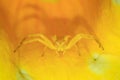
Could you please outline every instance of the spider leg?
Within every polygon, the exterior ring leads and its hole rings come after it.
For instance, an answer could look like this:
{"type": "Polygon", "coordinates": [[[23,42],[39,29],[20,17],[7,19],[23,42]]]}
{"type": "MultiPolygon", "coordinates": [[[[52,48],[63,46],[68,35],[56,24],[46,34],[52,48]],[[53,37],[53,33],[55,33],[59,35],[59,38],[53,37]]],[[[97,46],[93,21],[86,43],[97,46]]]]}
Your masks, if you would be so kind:
{"type": "MultiPolygon", "coordinates": [[[[99,46],[99,49],[100,47],[103,51],[104,49],[104,48],[100,42],[95,36],[87,34],[77,34],[76,36],[71,39],[66,48],[66,49],[70,49],[72,46],[76,45],[76,47],[78,50],[79,52],[79,46],[75,44],[78,44],[76,43],[80,41],[79,40],[83,39],[81,38],[87,39],[91,39],[95,41],[99,46]]],[[[80,56],[80,51],[79,54],[80,56]]]]}
{"type": "Polygon", "coordinates": [[[33,43],[34,42],[38,42],[49,48],[55,50],[53,49],[57,49],[55,47],[49,39],[48,39],[43,35],[33,34],[35,35],[29,35],[22,40],[19,45],[15,48],[14,53],[24,44],[33,43]],[[41,37],[36,37],[39,36],[41,37]]]}
{"type": "Polygon", "coordinates": [[[59,57],[60,55],[60,54],[57,50],[56,53],[59,57]]]}
{"type": "Polygon", "coordinates": [[[104,48],[100,41],[97,39],[93,39],[97,42],[95,43],[98,43],[100,49],[101,48],[103,51],[104,49],[104,48]]]}
{"type": "Polygon", "coordinates": [[[75,46],[78,52],[78,55],[81,56],[81,53],[79,49],[79,46],[76,42],[75,46]]]}
{"type": "Polygon", "coordinates": [[[103,51],[104,49],[104,48],[100,41],[94,36],[90,35],[87,36],[89,37],[94,40],[95,40],[95,42],[99,45],[99,49],[100,47],[103,51]]]}
{"type": "Polygon", "coordinates": [[[23,43],[26,39],[25,37],[20,43],[14,50],[13,52],[16,53],[16,52],[23,44],[23,43]]]}
{"type": "Polygon", "coordinates": [[[99,45],[99,49],[100,47],[103,51],[104,49],[104,48],[100,41],[94,36],[93,35],[85,34],[81,34],[82,37],[87,39],[91,39],[95,40],[95,42],[99,45]]]}
{"type": "Polygon", "coordinates": [[[42,52],[41,56],[43,57],[45,54],[45,50],[46,52],[47,47],[45,46],[42,52]]]}
{"type": "Polygon", "coordinates": [[[28,40],[27,41],[25,37],[16,48],[15,47],[14,54],[22,45],[32,43],[34,42],[38,42],[42,43],[42,42],[39,38],[28,40]]]}
{"type": "Polygon", "coordinates": [[[38,37],[39,38],[45,42],[50,43],[50,41],[47,37],[42,34],[32,34],[27,36],[29,37],[27,38],[34,38],[38,37]]]}
{"type": "Polygon", "coordinates": [[[46,46],[51,49],[55,49],[55,47],[51,41],[45,36],[42,34],[32,34],[27,36],[29,37],[27,38],[39,38],[40,41],[38,42],[40,42],[46,46]]]}

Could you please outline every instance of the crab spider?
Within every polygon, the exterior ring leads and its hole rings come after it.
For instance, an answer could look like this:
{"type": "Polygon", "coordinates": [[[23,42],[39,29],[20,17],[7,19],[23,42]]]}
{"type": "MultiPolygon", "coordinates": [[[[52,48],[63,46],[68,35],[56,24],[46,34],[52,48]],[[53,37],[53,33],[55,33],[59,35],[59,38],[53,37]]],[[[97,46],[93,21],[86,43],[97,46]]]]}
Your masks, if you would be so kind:
{"type": "Polygon", "coordinates": [[[53,40],[53,42],[47,38],[47,37],[42,34],[35,34],[29,35],[23,39],[14,51],[15,53],[17,50],[18,49],[24,44],[33,43],[34,42],[38,42],[44,45],[45,47],[42,55],[44,55],[44,50],[45,52],[46,48],[48,48],[52,50],[55,50],[58,55],[61,53],[64,54],[64,52],[68,50],[75,45],[77,45],[77,42],[81,40],[83,38],[88,39],[92,39],[96,41],[102,49],[104,49],[100,42],[93,36],[92,35],[84,34],[81,33],[76,35],[70,40],[68,39],[72,36],[65,36],[63,39],[59,40],[58,41],[57,36],[54,36],[52,40],[53,40]]]}

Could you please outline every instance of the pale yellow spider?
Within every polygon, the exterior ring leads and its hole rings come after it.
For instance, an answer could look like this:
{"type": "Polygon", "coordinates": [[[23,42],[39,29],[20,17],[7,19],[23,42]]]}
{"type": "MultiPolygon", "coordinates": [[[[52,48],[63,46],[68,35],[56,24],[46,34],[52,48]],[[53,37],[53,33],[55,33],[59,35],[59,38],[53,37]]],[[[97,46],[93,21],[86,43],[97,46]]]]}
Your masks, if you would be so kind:
{"type": "Polygon", "coordinates": [[[77,42],[81,40],[82,38],[89,39],[93,39],[99,44],[99,48],[100,46],[103,50],[104,49],[100,42],[93,36],[91,35],[85,34],[81,34],[81,33],[76,35],[70,40],[69,41],[70,36],[65,36],[63,39],[59,40],[58,41],[57,36],[54,36],[53,38],[53,42],[47,38],[47,37],[42,34],[35,34],[29,35],[22,40],[21,42],[14,51],[14,52],[18,51],[16,50],[21,47],[21,45],[30,43],[34,42],[38,42],[44,45],[45,47],[43,51],[43,54],[41,55],[44,55],[44,50],[45,52],[46,48],[48,48],[52,50],[55,50],[58,55],[61,53],[64,54],[64,52],[68,50],[72,47],[77,44],[77,42]],[[30,39],[30,40],[27,39],[31,38],[30,39]]]}

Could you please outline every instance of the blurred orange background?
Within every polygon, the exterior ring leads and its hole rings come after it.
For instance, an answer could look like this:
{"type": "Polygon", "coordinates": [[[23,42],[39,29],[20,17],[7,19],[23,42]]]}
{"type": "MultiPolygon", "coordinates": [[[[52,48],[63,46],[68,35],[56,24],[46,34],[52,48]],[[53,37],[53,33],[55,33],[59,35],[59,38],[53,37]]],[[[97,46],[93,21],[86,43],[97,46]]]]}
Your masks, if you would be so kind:
{"type": "MultiPolygon", "coordinates": [[[[0,59],[1,64],[0,64],[2,72],[0,72],[1,77],[0,75],[1,80],[14,80],[16,76],[16,72],[17,70],[13,64],[11,64],[10,60],[15,61],[16,65],[18,63],[20,68],[25,70],[33,79],[34,80],[118,80],[120,79],[117,74],[118,79],[116,79],[116,75],[114,77],[112,73],[116,72],[115,68],[113,66],[111,71],[103,74],[97,74],[93,72],[88,68],[88,64],[90,55],[96,53],[101,53],[102,52],[98,47],[94,40],[88,40],[84,39],[79,42],[80,46],[81,56],[78,56],[77,52],[75,47],[72,47],[71,50],[67,51],[63,57],[59,57],[54,53],[56,52],[49,49],[45,51],[45,55],[46,56],[42,57],[40,55],[43,49],[44,45],[43,45],[36,43],[32,43],[27,45],[23,45],[17,52],[16,54],[12,53],[15,48],[23,38],[30,34],[38,33],[42,33],[50,39],[55,35],[57,35],[58,39],[62,39],[63,37],[67,35],[71,35],[72,37],[79,33],[84,33],[89,34],[94,36],[101,42],[105,49],[105,51],[104,51],[107,55],[111,55],[116,56],[116,58],[115,62],[115,63],[119,64],[120,49],[119,51],[120,45],[119,41],[120,39],[120,31],[119,33],[120,28],[119,25],[120,25],[119,21],[120,17],[120,4],[110,0],[55,0],[48,0],[50,1],[44,0],[8,0],[1,0],[0,3],[0,20],[1,40],[0,55],[3,55],[0,59]],[[5,54],[8,53],[11,55],[7,55],[6,54],[7,58],[3,58],[4,54],[5,54]],[[7,61],[7,63],[6,64],[3,62],[7,61]],[[1,73],[3,72],[4,74],[1,73]]],[[[115,58],[110,58],[111,60],[115,58]]]]}

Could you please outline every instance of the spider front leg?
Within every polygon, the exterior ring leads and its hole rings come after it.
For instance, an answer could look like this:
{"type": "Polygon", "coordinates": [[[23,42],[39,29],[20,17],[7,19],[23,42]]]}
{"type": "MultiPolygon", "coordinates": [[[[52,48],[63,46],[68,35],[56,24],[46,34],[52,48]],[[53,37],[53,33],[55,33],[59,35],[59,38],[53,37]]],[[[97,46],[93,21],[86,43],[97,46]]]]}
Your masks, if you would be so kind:
{"type": "Polygon", "coordinates": [[[103,51],[104,49],[104,48],[100,41],[94,36],[93,35],[85,34],[80,34],[82,38],[91,39],[95,41],[99,46],[99,49],[100,47],[103,51]]]}
{"type": "Polygon", "coordinates": [[[41,56],[42,58],[45,54],[45,52],[47,48],[48,47],[44,47],[43,51],[42,52],[41,56]]]}
{"type": "MultiPolygon", "coordinates": [[[[14,51],[14,53],[23,45],[31,43],[37,42],[41,43],[42,42],[41,39],[38,38],[27,40],[27,38],[24,38],[16,48],[14,51]]],[[[45,48],[44,48],[41,56],[44,56],[45,51],[47,47],[45,45],[45,48]]]]}
{"type": "Polygon", "coordinates": [[[16,52],[23,44],[26,39],[25,37],[20,43],[14,50],[13,52],[16,53],[16,52]]]}
{"type": "MultiPolygon", "coordinates": [[[[95,41],[103,51],[104,49],[104,48],[97,38],[91,35],[87,34],[80,34],[82,33],[75,35],[69,42],[67,46],[66,45],[66,50],[70,49],[72,46],[76,45],[77,47],[78,48],[79,48],[76,44],[82,39],[91,39],[95,41]]],[[[78,49],[78,50],[79,50],[80,49],[78,49]]],[[[79,54],[80,54],[80,53],[79,52],[79,54]]]]}
{"type": "Polygon", "coordinates": [[[101,48],[103,51],[104,49],[104,48],[98,39],[93,39],[97,42],[95,43],[98,43],[100,49],[101,48]]]}
{"type": "Polygon", "coordinates": [[[44,48],[41,56],[43,56],[46,49],[47,48],[54,50],[56,50],[56,48],[50,40],[45,36],[41,34],[31,34],[33,35],[29,35],[23,39],[20,43],[16,48],[14,51],[14,53],[24,44],[35,43],[33,42],[38,42],[45,46],[45,48],[44,48]]]}

